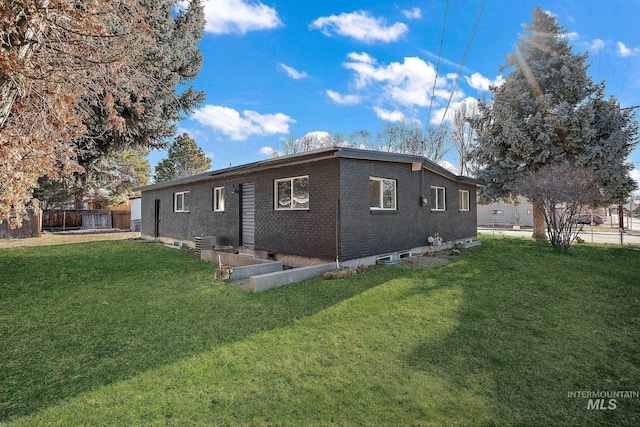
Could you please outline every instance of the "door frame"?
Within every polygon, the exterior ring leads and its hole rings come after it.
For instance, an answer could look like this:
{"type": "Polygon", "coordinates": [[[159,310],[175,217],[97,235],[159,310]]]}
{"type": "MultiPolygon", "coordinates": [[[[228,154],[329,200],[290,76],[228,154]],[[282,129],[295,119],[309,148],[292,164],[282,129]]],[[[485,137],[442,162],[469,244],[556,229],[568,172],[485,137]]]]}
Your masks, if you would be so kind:
{"type": "Polygon", "coordinates": [[[154,202],[154,233],[154,238],[156,238],[160,237],[160,206],[161,200],[159,199],[155,199],[154,202]]]}

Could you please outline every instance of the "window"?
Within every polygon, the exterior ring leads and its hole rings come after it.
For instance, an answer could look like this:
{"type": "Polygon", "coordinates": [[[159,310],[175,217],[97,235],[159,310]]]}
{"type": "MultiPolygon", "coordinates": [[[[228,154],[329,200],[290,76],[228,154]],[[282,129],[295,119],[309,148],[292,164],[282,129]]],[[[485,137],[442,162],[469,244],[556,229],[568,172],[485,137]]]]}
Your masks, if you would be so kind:
{"type": "Polygon", "coordinates": [[[217,187],[213,188],[213,211],[216,212],[224,212],[225,207],[224,198],[224,187],[217,187]]]}
{"type": "Polygon", "coordinates": [[[470,193],[466,190],[459,190],[459,210],[462,211],[468,211],[470,210],[469,197],[470,193]]]}
{"type": "Polygon", "coordinates": [[[434,207],[432,210],[438,211],[442,211],[446,210],[446,192],[444,187],[436,187],[432,187],[433,193],[434,207]]]}
{"type": "Polygon", "coordinates": [[[180,192],[174,193],[174,212],[189,212],[187,208],[186,201],[186,195],[190,192],[186,191],[184,192],[180,192]]]}
{"type": "Polygon", "coordinates": [[[280,179],[275,181],[275,210],[309,210],[309,177],[305,176],[299,177],[280,179]]]}
{"type": "Polygon", "coordinates": [[[396,210],[397,203],[396,202],[396,180],[370,177],[370,210],[396,210]]]}

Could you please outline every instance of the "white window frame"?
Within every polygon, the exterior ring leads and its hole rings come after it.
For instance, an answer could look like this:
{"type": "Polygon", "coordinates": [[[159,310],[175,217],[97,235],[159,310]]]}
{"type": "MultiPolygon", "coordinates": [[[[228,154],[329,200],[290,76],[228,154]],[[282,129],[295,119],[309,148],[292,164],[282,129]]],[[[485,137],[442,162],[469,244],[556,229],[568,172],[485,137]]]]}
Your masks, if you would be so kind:
{"type": "Polygon", "coordinates": [[[186,207],[186,195],[190,192],[188,191],[183,191],[181,192],[176,192],[175,191],[173,199],[174,198],[173,202],[174,212],[189,212],[189,211],[186,207]],[[179,207],[179,198],[181,202],[179,207]]]}
{"type": "Polygon", "coordinates": [[[287,178],[278,179],[274,180],[274,209],[280,211],[303,210],[309,210],[310,203],[309,186],[309,178],[308,174],[303,176],[298,176],[287,178]],[[307,198],[306,207],[294,207],[294,180],[307,179],[307,198]],[[290,182],[290,192],[291,190],[290,199],[290,206],[286,207],[282,207],[279,202],[278,195],[278,184],[282,182],[290,182]]]}
{"type": "Polygon", "coordinates": [[[434,208],[430,209],[433,211],[446,211],[446,187],[437,186],[433,186],[431,187],[434,191],[434,198],[433,196],[434,204],[434,208]],[[441,189],[442,193],[442,203],[440,203],[440,199],[439,194],[441,189]]]}
{"type": "Polygon", "coordinates": [[[213,190],[213,211],[216,212],[224,212],[225,208],[224,188],[223,186],[221,187],[214,187],[213,190]]]}
{"type": "Polygon", "coordinates": [[[470,211],[470,192],[467,190],[459,190],[459,210],[462,211],[470,211]]]}
{"type": "MultiPolygon", "coordinates": [[[[375,211],[397,211],[397,180],[393,179],[377,177],[370,176],[369,180],[371,186],[371,181],[375,181],[379,183],[379,193],[380,197],[378,206],[374,206],[370,206],[370,210],[375,211]],[[393,182],[394,194],[393,207],[384,207],[384,181],[393,182]]],[[[371,199],[369,204],[371,205],[371,199]]]]}

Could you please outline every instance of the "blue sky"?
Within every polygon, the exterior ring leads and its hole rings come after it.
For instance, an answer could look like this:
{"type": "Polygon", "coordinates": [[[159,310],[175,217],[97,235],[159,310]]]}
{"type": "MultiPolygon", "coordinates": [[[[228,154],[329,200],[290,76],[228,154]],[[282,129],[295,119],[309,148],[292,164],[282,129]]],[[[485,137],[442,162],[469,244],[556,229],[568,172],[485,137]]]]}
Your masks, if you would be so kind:
{"type": "MultiPolygon", "coordinates": [[[[409,121],[440,123],[457,79],[457,86],[451,100],[452,107],[468,98],[489,97],[488,85],[498,82],[510,70],[500,71],[505,62],[504,55],[511,52],[536,6],[554,15],[567,30],[575,52],[588,51],[591,63],[590,73],[595,81],[605,80],[608,94],[616,96],[623,107],[640,105],[640,37],[639,33],[640,0],[486,1],[479,21],[483,0],[449,0],[435,95],[431,96],[435,79],[447,0],[408,1],[356,0],[291,1],[277,0],[205,0],[207,26],[201,46],[205,61],[199,78],[191,84],[206,92],[206,100],[190,118],[179,123],[179,133],[188,132],[212,160],[213,170],[268,158],[268,148],[281,149],[281,140],[292,134],[299,138],[310,132],[350,133],[364,129],[375,136],[387,123],[403,116],[409,121]],[[477,29],[462,67],[462,62],[477,21],[477,29]]],[[[154,152],[148,157],[153,167],[166,153],[154,152]]],[[[630,159],[640,170],[640,153],[637,149],[630,159]]],[[[445,159],[455,164],[456,155],[451,152],[445,159]]],[[[640,179],[637,169],[633,177],[640,179]]]]}

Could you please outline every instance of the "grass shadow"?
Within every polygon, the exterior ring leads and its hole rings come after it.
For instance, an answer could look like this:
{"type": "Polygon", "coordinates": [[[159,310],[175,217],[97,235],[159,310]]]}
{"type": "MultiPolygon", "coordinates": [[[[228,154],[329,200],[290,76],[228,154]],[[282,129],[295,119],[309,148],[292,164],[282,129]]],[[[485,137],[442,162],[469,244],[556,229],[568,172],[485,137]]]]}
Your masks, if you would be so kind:
{"type": "Polygon", "coordinates": [[[508,239],[485,239],[484,245],[469,252],[464,262],[440,270],[432,287],[416,287],[415,291],[430,292],[434,289],[458,286],[461,290],[461,302],[457,309],[455,326],[449,334],[416,344],[405,360],[409,368],[418,372],[436,370],[446,375],[450,383],[461,390],[470,390],[487,400],[496,419],[512,425],[636,425],[640,404],[636,399],[619,400],[617,410],[597,411],[587,409],[588,399],[568,398],[568,392],[579,390],[596,391],[635,390],[640,378],[640,341],[634,331],[640,330],[640,288],[637,284],[640,267],[639,253],[627,249],[608,247],[577,247],[569,254],[554,251],[546,242],[520,241],[515,245],[508,239]],[[470,271],[466,261],[474,266],[470,271]]]}
{"type": "Polygon", "coordinates": [[[26,416],[86,392],[245,338],[253,334],[289,325],[376,286],[386,280],[385,275],[357,277],[347,282],[314,280],[257,295],[245,293],[231,285],[212,282],[213,267],[179,251],[156,245],[130,241],[118,241],[7,250],[0,252],[0,359],[0,422],[26,416]]]}

